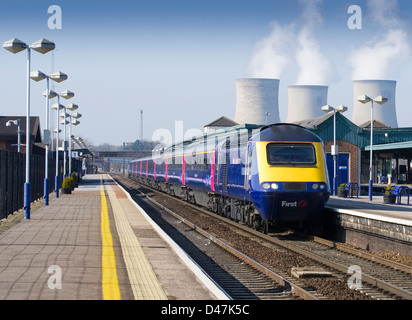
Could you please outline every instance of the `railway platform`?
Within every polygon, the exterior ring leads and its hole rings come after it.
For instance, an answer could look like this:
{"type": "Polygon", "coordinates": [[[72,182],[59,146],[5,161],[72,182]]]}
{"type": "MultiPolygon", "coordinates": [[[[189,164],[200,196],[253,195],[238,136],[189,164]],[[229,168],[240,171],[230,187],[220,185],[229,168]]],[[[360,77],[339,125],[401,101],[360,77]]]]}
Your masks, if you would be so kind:
{"type": "Polygon", "coordinates": [[[190,300],[211,300],[224,299],[223,295],[185,255],[177,245],[157,228],[143,210],[131,200],[126,192],[107,175],[86,175],[72,194],[60,194],[59,198],[51,197],[49,206],[38,206],[32,209],[31,219],[25,219],[8,229],[0,233],[0,299],[5,300],[190,300]]]}
{"type": "Polygon", "coordinates": [[[328,216],[330,226],[336,227],[342,231],[340,233],[333,229],[337,240],[343,242],[352,244],[373,251],[386,251],[412,255],[412,205],[400,204],[384,204],[383,200],[383,196],[374,196],[371,202],[368,196],[362,196],[351,198],[339,198],[332,195],[326,205],[326,210],[330,213],[328,216]]]}
{"type": "Polygon", "coordinates": [[[350,198],[342,198],[331,196],[327,204],[328,207],[336,211],[345,212],[350,212],[362,216],[372,216],[383,221],[409,225],[412,226],[412,205],[406,205],[404,200],[403,204],[383,204],[383,196],[374,196],[371,202],[368,196],[362,196],[350,198]]]}

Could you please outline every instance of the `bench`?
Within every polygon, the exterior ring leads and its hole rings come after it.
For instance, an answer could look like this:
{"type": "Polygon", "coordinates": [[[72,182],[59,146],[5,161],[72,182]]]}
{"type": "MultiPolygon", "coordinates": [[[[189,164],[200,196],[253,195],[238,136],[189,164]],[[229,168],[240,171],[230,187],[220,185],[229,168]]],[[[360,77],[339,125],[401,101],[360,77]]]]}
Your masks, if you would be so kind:
{"type": "Polygon", "coordinates": [[[394,185],[396,186],[391,186],[391,188],[389,190],[389,194],[395,196],[396,196],[397,202],[396,200],[396,204],[401,204],[402,196],[407,196],[407,205],[409,205],[410,190],[409,187],[403,186],[398,186],[394,185]]]}

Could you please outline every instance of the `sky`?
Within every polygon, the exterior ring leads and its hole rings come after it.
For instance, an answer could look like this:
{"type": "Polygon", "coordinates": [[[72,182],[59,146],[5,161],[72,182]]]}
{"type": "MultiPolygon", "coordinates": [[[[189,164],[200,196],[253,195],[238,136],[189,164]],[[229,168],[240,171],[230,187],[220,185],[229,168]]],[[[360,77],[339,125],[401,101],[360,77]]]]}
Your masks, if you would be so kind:
{"type": "MultiPolygon", "coordinates": [[[[399,127],[412,127],[408,96],[412,83],[412,0],[143,0],[57,1],[1,0],[0,5],[0,41],[17,38],[29,44],[43,38],[56,42],[56,49],[44,55],[32,51],[31,70],[39,70],[47,74],[60,71],[68,75],[68,80],[53,86],[56,92],[69,90],[75,93],[75,97],[61,104],[76,103],[82,116],[79,126],[72,127],[74,136],[80,136],[93,145],[107,144],[120,145],[140,138],[140,111],[143,110],[143,138],[149,140],[169,135],[172,140],[202,132],[203,126],[222,116],[234,119],[236,104],[236,78],[280,78],[279,105],[281,121],[285,121],[287,114],[287,86],[298,84],[320,84],[329,86],[328,103],[333,106],[346,105],[350,110],[345,114],[350,120],[353,103],[353,80],[366,79],[385,79],[397,81],[397,112],[399,127]],[[47,12],[52,5],[61,8],[61,19],[56,11],[47,12]],[[357,11],[349,10],[352,5],[357,5],[357,11]]],[[[3,49],[0,53],[0,116],[26,115],[26,55],[24,51],[14,55],[3,49]]],[[[42,94],[46,89],[45,81],[37,82],[31,81],[31,115],[40,116],[41,128],[45,128],[46,101],[42,94]]],[[[56,113],[50,110],[51,127],[55,129],[56,113]]]]}

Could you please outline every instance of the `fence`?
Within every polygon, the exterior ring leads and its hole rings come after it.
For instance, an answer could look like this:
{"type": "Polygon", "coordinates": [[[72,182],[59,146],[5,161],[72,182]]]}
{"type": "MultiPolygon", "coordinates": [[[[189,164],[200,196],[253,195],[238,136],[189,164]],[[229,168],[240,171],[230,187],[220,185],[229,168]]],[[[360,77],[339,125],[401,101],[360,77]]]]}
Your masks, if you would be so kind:
{"type": "MultiPolygon", "coordinates": [[[[25,163],[26,155],[21,153],[5,150],[0,150],[0,219],[4,218],[16,211],[24,207],[24,201],[23,197],[24,193],[23,189],[25,181],[25,163]]],[[[44,197],[45,160],[45,155],[31,155],[30,163],[31,202],[44,197]]],[[[54,192],[55,189],[54,182],[56,174],[55,167],[56,166],[55,153],[50,152],[48,171],[50,188],[50,192],[54,192]]],[[[81,161],[72,159],[73,172],[81,172],[81,161]]],[[[61,185],[63,168],[63,157],[59,157],[59,185],[61,185]]]]}

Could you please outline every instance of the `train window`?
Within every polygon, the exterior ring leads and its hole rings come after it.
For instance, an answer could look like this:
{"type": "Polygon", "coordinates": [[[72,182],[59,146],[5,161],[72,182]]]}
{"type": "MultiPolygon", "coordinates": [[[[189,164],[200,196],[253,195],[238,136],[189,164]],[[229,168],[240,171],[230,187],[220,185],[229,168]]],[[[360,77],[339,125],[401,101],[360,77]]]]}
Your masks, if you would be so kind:
{"type": "Polygon", "coordinates": [[[293,166],[308,165],[316,165],[316,160],[315,149],[312,144],[301,144],[275,143],[267,145],[267,160],[270,165],[289,165],[293,166]]]}

